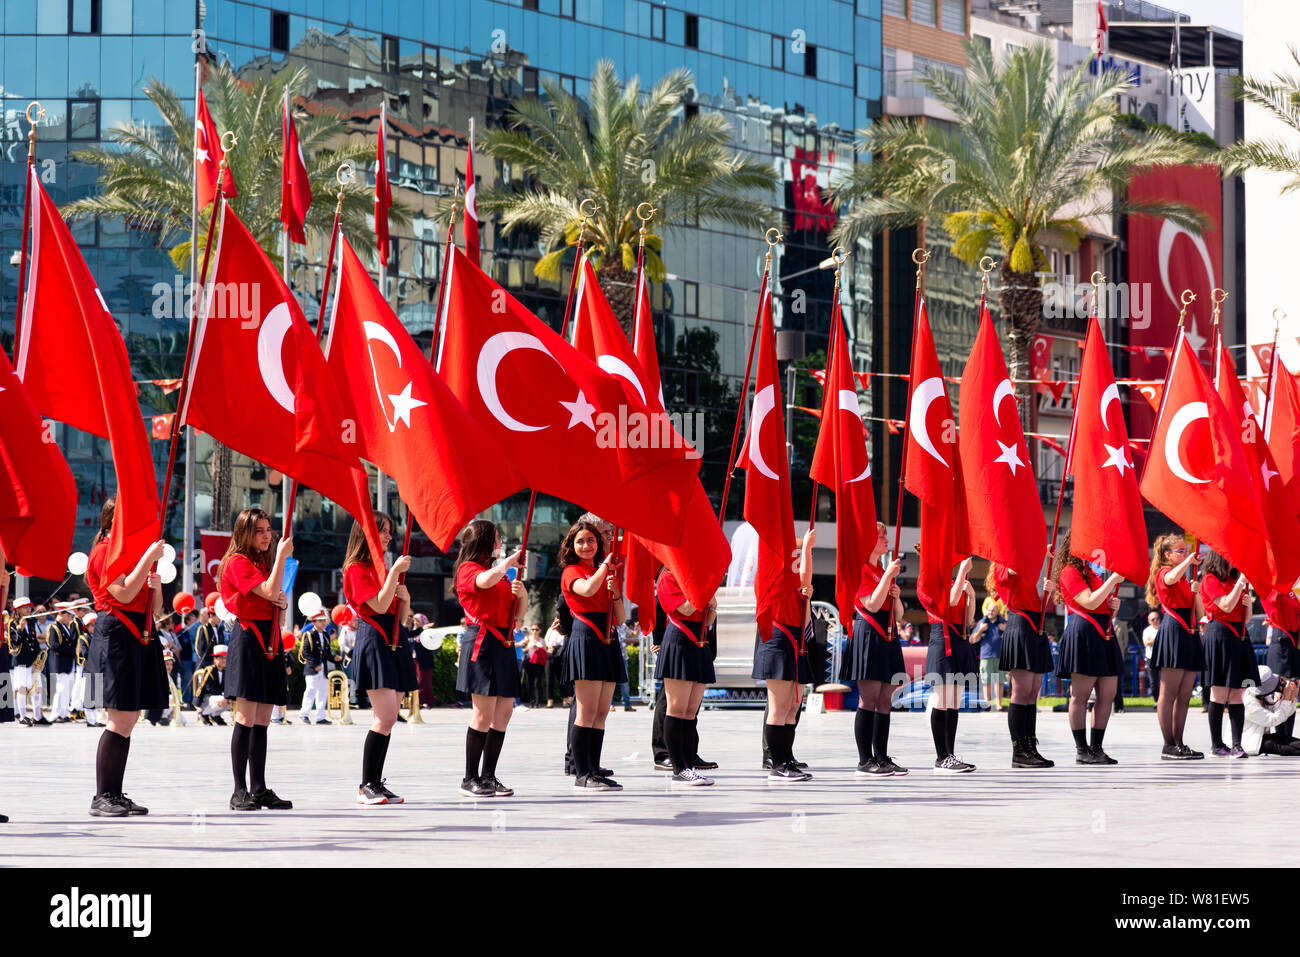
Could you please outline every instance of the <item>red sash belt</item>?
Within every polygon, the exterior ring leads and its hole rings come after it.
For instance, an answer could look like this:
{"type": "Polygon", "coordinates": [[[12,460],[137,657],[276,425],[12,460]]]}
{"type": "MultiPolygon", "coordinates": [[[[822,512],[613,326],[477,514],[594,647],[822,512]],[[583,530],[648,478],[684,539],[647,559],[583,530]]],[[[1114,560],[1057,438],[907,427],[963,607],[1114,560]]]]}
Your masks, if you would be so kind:
{"type": "MultiPolygon", "coordinates": [[[[1170,608],[1162,603],[1161,605],[1162,611],[1172,616],[1187,632],[1194,632],[1194,630],[1181,616],[1177,610],[1170,608]]],[[[1191,608],[1186,610],[1190,612],[1191,608]]]]}
{"type": "Polygon", "coordinates": [[[1230,621],[1226,619],[1215,619],[1211,619],[1211,620],[1223,625],[1229,629],[1239,641],[1242,637],[1242,631],[1230,621]]]}
{"type": "Polygon", "coordinates": [[[1019,615],[1028,622],[1035,633],[1041,632],[1041,627],[1025,612],[1019,609],[1013,607],[1008,609],[1019,615]]]}
{"type": "Polygon", "coordinates": [[[958,626],[933,617],[928,615],[931,624],[940,624],[943,629],[944,641],[944,656],[948,657],[952,655],[951,644],[951,630],[959,627],[958,626]]]}
{"type": "Polygon", "coordinates": [[[490,633],[504,645],[513,649],[513,640],[505,636],[501,630],[487,622],[471,618],[467,618],[470,624],[476,626],[478,630],[472,651],[471,661],[477,661],[485,634],[490,633]]]}
{"type": "Polygon", "coordinates": [[[247,621],[243,619],[238,619],[238,623],[242,628],[255,634],[266,660],[272,660],[281,650],[281,636],[279,630],[274,627],[274,619],[269,619],[264,622],[247,621]],[[267,624],[272,634],[272,646],[268,651],[267,642],[258,624],[267,624]]]}
{"type": "Polygon", "coordinates": [[[598,637],[603,644],[607,645],[611,644],[611,638],[607,633],[606,627],[599,627],[590,620],[580,613],[571,609],[572,618],[581,621],[591,629],[598,637]]]}
{"type": "Polygon", "coordinates": [[[1069,608],[1071,614],[1077,614],[1089,621],[1106,642],[1110,640],[1109,618],[1107,615],[1107,626],[1103,628],[1101,624],[1087,612],[1079,608],[1069,608]]]}
{"type": "Polygon", "coordinates": [[[884,641],[888,642],[893,640],[892,635],[868,612],[860,606],[855,609],[858,617],[862,618],[872,626],[884,641]]]}
{"type": "Polygon", "coordinates": [[[392,624],[391,629],[386,629],[380,621],[368,614],[363,605],[354,609],[357,615],[364,621],[372,626],[384,639],[390,650],[396,651],[399,640],[398,622],[396,615],[383,614],[380,618],[392,618],[392,624]]]}
{"type": "Polygon", "coordinates": [[[698,635],[684,623],[671,614],[666,615],[669,622],[688,637],[693,643],[702,648],[707,645],[707,640],[704,635],[705,630],[703,626],[703,621],[697,622],[700,627],[700,632],[698,635]]]}
{"type": "Polygon", "coordinates": [[[107,611],[120,621],[131,633],[138,642],[143,645],[148,645],[152,639],[151,632],[151,615],[147,612],[132,612],[112,606],[108,606],[107,611]],[[134,619],[138,614],[139,622],[134,619]]]}
{"type": "Polygon", "coordinates": [[[790,641],[795,652],[796,658],[803,653],[802,646],[802,633],[798,639],[795,638],[794,632],[778,622],[774,621],[773,625],[778,630],[790,641]]]}

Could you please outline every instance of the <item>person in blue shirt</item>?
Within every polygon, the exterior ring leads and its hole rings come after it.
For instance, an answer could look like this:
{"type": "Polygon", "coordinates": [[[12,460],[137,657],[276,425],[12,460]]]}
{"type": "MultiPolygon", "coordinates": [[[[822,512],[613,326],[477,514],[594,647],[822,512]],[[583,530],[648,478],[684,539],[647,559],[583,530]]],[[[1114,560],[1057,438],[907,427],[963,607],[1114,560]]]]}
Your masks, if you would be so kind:
{"type": "Polygon", "coordinates": [[[991,711],[1002,711],[1003,677],[998,668],[1002,650],[1002,639],[1006,626],[1006,620],[1001,605],[995,597],[988,596],[982,606],[983,617],[977,623],[970,637],[972,643],[978,642],[980,679],[984,696],[990,703],[991,711]]]}

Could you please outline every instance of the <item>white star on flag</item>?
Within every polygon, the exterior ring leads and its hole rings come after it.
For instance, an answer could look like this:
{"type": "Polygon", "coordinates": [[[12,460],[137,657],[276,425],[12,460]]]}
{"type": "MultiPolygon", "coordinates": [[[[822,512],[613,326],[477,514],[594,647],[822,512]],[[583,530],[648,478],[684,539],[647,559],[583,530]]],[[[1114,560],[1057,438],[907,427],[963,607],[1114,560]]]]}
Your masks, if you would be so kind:
{"type": "Polygon", "coordinates": [[[400,394],[389,394],[388,397],[394,408],[394,427],[397,422],[402,422],[406,427],[411,428],[410,414],[413,409],[427,405],[426,401],[412,398],[412,383],[408,382],[400,394]]]}
{"type": "Polygon", "coordinates": [[[1196,329],[1195,317],[1193,316],[1189,324],[1189,330],[1185,333],[1188,343],[1194,352],[1199,354],[1207,340],[1203,336],[1199,335],[1196,329]]]}
{"type": "Polygon", "coordinates": [[[1014,477],[1017,466],[1024,466],[1025,463],[1019,459],[1016,446],[1012,445],[1006,445],[999,440],[995,440],[1002,451],[1001,455],[994,459],[994,462],[1002,462],[1008,465],[1014,477]]]}
{"type": "Polygon", "coordinates": [[[1261,464],[1261,472],[1266,491],[1269,489],[1272,478],[1280,474],[1279,472],[1269,469],[1266,462],[1261,464]]]}
{"type": "Polygon", "coordinates": [[[568,426],[570,429],[579,423],[587,425],[594,433],[596,430],[592,414],[596,412],[596,407],[590,404],[586,399],[584,394],[580,388],[576,399],[572,402],[561,401],[560,404],[568,410],[571,416],[568,426]]]}
{"type": "Polygon", "coordinates": [[[1108,460],[1104,462],[1102,467],[1114,467],[1118,470],[1120,475],[1123,476],[1125,468],[1133,468],[1133,466],[1127,459],[1123,446],[1112,446],[1107,443],[1102,443],[1108,453],[1108,460]]]}

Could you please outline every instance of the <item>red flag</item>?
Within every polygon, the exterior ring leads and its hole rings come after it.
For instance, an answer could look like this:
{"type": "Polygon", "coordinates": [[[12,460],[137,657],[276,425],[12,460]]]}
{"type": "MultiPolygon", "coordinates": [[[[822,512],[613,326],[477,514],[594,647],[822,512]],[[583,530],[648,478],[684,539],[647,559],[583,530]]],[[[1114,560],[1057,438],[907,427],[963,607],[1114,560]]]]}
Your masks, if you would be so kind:
{"type": "MultiPolygon", "coordinates": [[[[197,95],[194,167],[199,209],[204,210],[215,198],[220,164],[225,155],[216,126],[200,87],[197,95]]],[[[226,167],[222,180],[224,196],[234,197],[237,192],[231,171],[226,167]]]]}
{"type": "Polygon", "coordinates": [[[476,182],[473,164],[473,141],[471,128],[471,136],[468,143],[465,185],[464,217],[463,222],[465,253],[475,266],[480,266],[480,247],[479,224],[476,206],[476,182]]]}
{"type": "Polygon", "coordinates": [[[1270,369],[1269,399],[1266,405],[1263,427],[1267,443],[1282,481],[1293,504],[1293,509],[1300,510],[1300,391],[1295,378],[1282,363],[1275,351],[1270,369]]]}
{"type": "Polygon", "coordinates": [[[672,436],[626,430],[634,415],[643,426],[652,418],[628,380],[605,373],[470,262],[460,250],[450,247],[449,270],[445,279],[442,346],[437,367],[455,396],[524,474],[531,488],[580,504],[616,525],[659,542],[679,544],[699,462],[687,457],[688,449],[672,448],[672,436]]]}
{"type": "Polygon", "coordinates": [[[921,554],[917,580],[917,594],[934,614],[946,620],[950,615],[949,595],[953,566],[969,552],[956,429],[923,299],[916,312],[909,391],[908,442],[905,485],[920,501],[921,554]]]}
{"type": "Polygon", "coordinates": [[[1097,22],[1095,38],[1095,51],[1097,58],[1106,52],[1108,33],[1108,25],[1101,0],[1097,0],[1097,22]]]}
{"type": "Polygon", "coordinates": [[[377,142],[377,164],[375,184],[374,211],[374,226],[381,265],[387,266],[389,259],[389,233],[388,212],[392,204],[392,194],[387,172],[386,143],[386,103],[381,101],[380,121],[377,142]]]}
{"type": "Polygon", "coordinates": [[[1155,381],[1151,382],[1144,382],[1135,386],[1137,392],[1148,402],[1153,412],[1157,412],[1159,408],[1164,386],[1163,381],[1155,381]]]}
{"type": "Polygon", "coordinates": [[[151,438],[157,440],[165,440],[170,438],[171,428],[171,424],[174,418],[174,413],[159,415],[151,417],[151,438]]]}
{"type": "Polygon", "coordinates": [[[75,530],[77,494],[73,476],[57,445],[47,439],[44,425],[29,394],[15,374],[6,355],[0,349],[0,541],[5,559],[48,579],[62,579],[75,530]]]}
{"type": "Polygon", "coordinates": [[[829,380],[824,389],[820,429],[810,469],[810,477],[836,495],[836,602],[843,626],[851,631],[855,596],[861,580],[863,568],[877,540],[875,496],[857,393],[841,317],[840,303],[837,299],[832,306],[832,333],[829,380]]]}
{"type": "MultiPolygon", "coordinates": [[[[689,538],[680,547],[652,542],[635,535],[627,535],[626,552],[629,564],[626,579],[627,596],[641,608],[654,607],[654,586],[659,564],[667,564],[690,602],[698,608],[706,605],[725,576],[730,559],[730,547],[697,476],[693,478],[695,488],[687,507],[689,538]],[[637,553],[649,549],[650,556],[637,553]]],[[[653,380],[642,364],[639,349],[634,351],[600,288],[588,258],[581,265],[575,301],[573,346],[604,370],[627,381],[652,415],[662,418],[665,430],[671,430],[674,439],[689,449],[689,444],[674,430],[663,405],[656,356],[653,380]]],[[[651,356],[655,350],[647,293],[641,280],[637,312],[638,328],[650,337],[637,339],[651,356]]]]}
{"type": "Polygon", "coordinates": [[[1254,414],[1237,378],[1233,361],[1220,336],[1216,359],[1215,384],[1224,408],[1239,421],[1237,429],[1249,467],[1267,531],[1267,542],[1277,574],[1276,582],[1259,583],[1255,588],[1265,594],[1274,587],[1287,591],[1300,577],[1300,550],[1295,549],[1295,543],[1300,541],[1300,526],[1292,503],[1254,414]]]}
{"type": "Polygon", "coordinates": [[[959,401],[959,442],[971,548],[974,553],[1009,568],[1029,580],[1037,580],[1045,558],[1047,542],[1038,491],[1020,421],[1015,393],[987,307],[982,301],[976,342],[962,374],[959,401]]]}
{"type": "Polygon", "coordinates": [[[370,279],[346,237],[339,236],[337,269],[338,283],[324,352],[340,393],[349,396],[358,416],[360,454],[396,480],[402,496],[426,533],[441,550],[448,551],[456,535],[474,516],[524,487],[526,481],[492,439],[486,436],[443,382],[370,279]]]}
{"type": "Polygon", "coordinates": [[[1074,476],[1071,539],[1073,554],[1085,561],[1097,562],[1135,583],[1145,583],[1149,573],[1146,531],[1136,472],[1129,448],[1129,438],[1106,345],[1096,318],[1090,318],[1081,364],[1071,435],[1068,446],[1064,474],[1074,476]]]}
{"type": "Polygon", "coordinates": [[[795,612],[802,599],[798,594],[800,579],[795,569],[798,545],[794,529],[788,458],[781,397],[782,384],[776,358],[770,289],[765,288],[759,306],[759,340],[757,366],[749,430],[737,465],[747,470],[745,490],[744,518],[756,531],[759,541],[754,586],[760,637],[764,640],[771,638],[774,621],[786,626],[802,625],[802,610],[795,612]]]}
{"type": "Polygon", "coordinates": [[[1256,494],[1250,464],[1240,440],[1238,423],[1220,400],[1187,339],[1184,330],[1180,329],[1140,485],[1141,495],[1173,521],[1223,555],[1263,591],[1275,580],[1275,567],[1260,543],[1267,540],[1267,529],[1256,494]]]}
{"type": "Polygon", "coordinates": [[[285,88],[282,115],[282,168],[281,221],[288,231],[292,242],[306,244],[304,229],[305,220],[312,198],[307,169],[290,109],[288,88],[285,88]]]}
{"type": "Polygon", "coordinates": [[[268,258],[233,211],[223,204],[219,215],[219,235],[193,351],[182,422],[199,428],[224,444],[286,474],[336,502],[361,522],[378,573],[383,576],[383,558],[374,521],[367,476],[359,461],[355,411],[337,391],[315,337],[297,302],[268,258]]]}
{"type": "Polygon", "coordinates": [[[104,575],[107,582],[132,569],[159,535],[159,508],[157,478],[125,345],[102,296],[61,215],[44,190],[34,169],[30,181],[32,216],[32,250],[16,368],[36,408],[45,415],[109,441],[117,480],[117,502],[104,575]]]}

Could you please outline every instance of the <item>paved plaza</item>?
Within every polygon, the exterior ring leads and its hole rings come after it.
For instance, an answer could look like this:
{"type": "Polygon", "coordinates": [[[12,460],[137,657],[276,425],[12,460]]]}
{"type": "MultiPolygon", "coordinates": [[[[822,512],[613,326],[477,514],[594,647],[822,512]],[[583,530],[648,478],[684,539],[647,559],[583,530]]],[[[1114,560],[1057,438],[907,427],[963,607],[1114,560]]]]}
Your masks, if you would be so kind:
{"type": "MultiPolygon", "coordinates": [[[[1104,746],[1121,764],[1112,768],[1077,767],[1064,714],[1039,714],[1040,751],[1059,762],[1051,771],[1010,770],[1005,714],[962,714],[957,751],[980,768],[968,776],[935,776],[927,715],[894,714],[891,752],[914,772],[905,778],[855,779],[852,713],[806,714],[795,749],[816,775],[804,785],[770,784],[759,770],[760,711],[702,712],[701,752],[722,765],[713,788],[668,788],[667,775],[651,770],[649,708],[633,713],[617,710],[608,720],[604,762],[626,788],[622,793],[575,796],[562,770],[564,710],[515,711],[498,775],[518,792],[514,798],[475,801],[458,797],[467,711],[425,711],[425,725],[396,728],[386,769],[389,786],[408,799],[404,806],[361,808],[353,806],[365,727],[271,726],[268,784],[296,804],[293,811],[230,812],[229,728],[140,726],[134,735],[125,791],[152,810],[147,817],[117,820],[88,817],[98,732],[80,725],[34,728],[0,725],[1,809],[13,820],[0,828],[0,865],[278,866],[471,865],[921,865],[1204,865],[1207,835],[1222,848],[1254,846],[1293,831],[1300,759],[1262,758],[1161,762],[1154,713],[1114,715],[1104,746]]],[[[1206,750],[1205,717],[1196,710],[1189,717],[1188,743],[1206,750]]]]}

